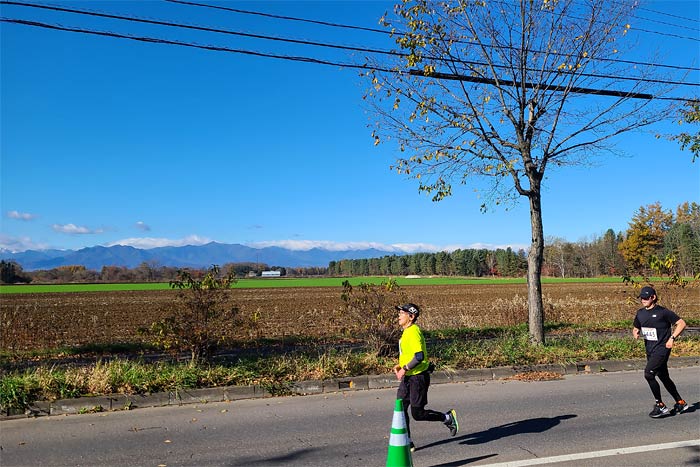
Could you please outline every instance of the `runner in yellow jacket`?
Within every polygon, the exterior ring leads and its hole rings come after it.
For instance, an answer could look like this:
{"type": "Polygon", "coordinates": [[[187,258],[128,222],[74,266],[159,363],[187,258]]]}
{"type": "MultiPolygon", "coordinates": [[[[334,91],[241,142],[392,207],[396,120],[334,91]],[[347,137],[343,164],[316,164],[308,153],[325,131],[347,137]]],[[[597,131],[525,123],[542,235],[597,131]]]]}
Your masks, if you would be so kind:
{"type": "Polygon", "coordinates": [[[450,431],[451,436],[455,436],[458,432],[459,428],[456,411],[452,409],[444,413],[424,408],[428,402],[428,391],[430,383],[430,365],[428,361],[425,339],[420,329],[415,323],[421,313],[417,305],[411,303],[396,307],[399,313],[398,322],[403,330],[399,343],[399,363],[393,368],[397,378],[400,382],[397,394],[397,398],[402,400],[411,451],[415,451],[415,446],[411,439],[408,411],[410,405],[412,418],[417,421],[439,421],[444,423],[450,431]]]}

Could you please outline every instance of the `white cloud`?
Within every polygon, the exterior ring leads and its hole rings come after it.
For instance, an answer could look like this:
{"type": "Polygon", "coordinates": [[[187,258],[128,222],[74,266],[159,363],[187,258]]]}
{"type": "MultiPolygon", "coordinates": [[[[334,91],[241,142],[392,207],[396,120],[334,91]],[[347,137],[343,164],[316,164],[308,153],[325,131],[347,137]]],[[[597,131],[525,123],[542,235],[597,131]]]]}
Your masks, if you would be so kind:
{"type": "Polygon", "coordinates": [[[92,230],[86,227],[82,226],[78,226],[74,224],[70,223],[68,224],[53,224],[52,229],[57,232],[72,235],[96,234],[100,234],[105,231],[102,229],[98,229],[92,230]]]}
{"type": "Polygon", "coordinates": [[[387,246],[379,243],[369,242],[341,242],[310,240],[279,240],[277,241],[268,241],[249,243],[248,246],[255,248],[262,248],[275,246],[292,250],[296,250],[307,251],[316,248],[324,249],[332,251],[357,250],[375,248],[385,250],[387,246]]]}
{"type": "MultiPolygon", "coordinates": [[[[441,246],[425,243],[407,243],[385,244],[374,242],[342,242],[307,240],[281,240],[250,243],[246,245],[255,248],[261,248],[273,246],[295,250],[307,251],[314,248],[319,248],[334,251],[361,250],[373,248],[383,252],[402,254],[411,254],[419,252],[433,252],[444,251],[451,252],[458,249],[487,249],[491,250],[511,248],[515,251],[522,249],[527,251],[529,246],[520,244],[511,244],[499,245],[483,243],[476,243],[468,245],[457,244],[453,245],[441,246]]],[[[203,245],[209,243],[214,240],[196,235],[191,235],[180,239],[141,237],[128,238],[108,243],[104,246],[124,245],[142,249],[149,249],[168,246],[203,245]]],[[[52,248],[48,245],[34,242],[28,237],[11,237],[0,233],[0,250],[5,250],[14,253],[30,250],[42,250],[52,248]]],[[[87,229],[68,224],[64,226],[54,226],[54,230],[58,227],[63,227],[63,233],[85,234],[94,233],[87,229]]]]}
{"type": "Polygon", "coordinates": [[[212,240],[205,237],[201,237],[196,235],[191,235],[181,239],[155,238],[148,237],[132,238],[128,238],[108,243],[106,246],[116,246],[114,245],[130,246],[142,249],[150,249],[159,247],[174,246],[176,247],[188,245],[203,245],[211,242],[212,240]]]}
{"type": "Polygon", "coordinates": [[[0,234],[0,251],[4,250],[13,253],[17,253],[29,250],[41,250],[50,249],[49,245],[41,243],[36,243],[28,237],[14,237],[3,234],[0,234]]]}
{"type": "Polygon", "coordinates": [[[337,251],[375,249],[391,253],[405,253],[410,254],[420,252],[432,252],[445,251],[450,252],[460,249],[487,249],[491,250],[511,248],[515,251],[522,249],[527,250],[528,246],[519,244],[505,245],[497,245],[482,243],[476,243],[469,245],[461,245],[457,244],[453,245],[441,246],[425,243],[407,243],[385,244],[374,242],[337,242],[321,240],[279,240],[277,241],[268,241],[249,243],[248,246],[255,248],[261,248],[274,246],[294,250],[308,251],[314,248],[318,248],[333,251],[337,251]]]}
{"type": "Polygon", "coordinates": [[[25,221],[30,221],[36,218],[37,216],[33,214],[27,213],[22,213],[15,210],[11,210],[6,213],[6,215],[8,218],[20,220],[25,221]]]}
{"type": "Polygon", "coordinates": [[[391,247],[399,252],[406,253],[426,252],[430,252],[447,251],[447,249],[443,247],[437,246],[432,244],[420,243],[400,243],[398,244],[392,244],[391,247]]]}
{"type": "Polygon", "coordinates": [[[151,227],[143,222],[144,221],[137,221],[135,225],[137,229],[141,230],[142,231],[150,231],[151,229],[151,227]]]}

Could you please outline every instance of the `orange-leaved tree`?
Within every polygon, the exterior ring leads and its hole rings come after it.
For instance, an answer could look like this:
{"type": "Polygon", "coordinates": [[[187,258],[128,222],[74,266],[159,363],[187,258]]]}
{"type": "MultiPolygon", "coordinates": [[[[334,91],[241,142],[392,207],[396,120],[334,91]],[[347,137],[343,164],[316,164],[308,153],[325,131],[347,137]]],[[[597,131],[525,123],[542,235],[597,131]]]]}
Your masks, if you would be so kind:
{"type": "Polygon", "coordinates": [[[648,269],[652,256],[660,254],[664,241],[664,237],[673,224],[673,216],[671,212],[663,210],[659,202],[646,206],[641,206],[631,219],[625,238],[620,244],[619,248],[629,268],[638,271],[648,269]]]}

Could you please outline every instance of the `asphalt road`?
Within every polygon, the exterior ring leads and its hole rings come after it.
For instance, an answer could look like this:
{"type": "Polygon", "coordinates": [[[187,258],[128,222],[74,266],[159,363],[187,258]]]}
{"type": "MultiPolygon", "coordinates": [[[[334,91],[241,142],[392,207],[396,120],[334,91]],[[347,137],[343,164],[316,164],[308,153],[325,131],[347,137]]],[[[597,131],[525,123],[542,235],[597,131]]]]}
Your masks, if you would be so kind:
{"type": "MultiPolygon", "coordinates": [[[[232,402],[140,409],[132,411],[8,420],[0,423],[0,463],[3,467],[18,466],[324,466],[384,466],[395,399],[394,388],[297,397],[241,400],[232,402]]],[[[412,455],[414,466],[519,466],[532,465],[581,466],[700,465],[700,367],[672,368],[671,375],[692,408],[687,413],[662,419],[648,418],[654,400],[640,371],[567,376],[563,380],[540,382],[498,381],[444,384],[431,386],[429,407],[442,411],[455,407],[460,415],[460,433],[452,439],[442,423],[412,422],[413,438],[419,449],[412,455]]]]}

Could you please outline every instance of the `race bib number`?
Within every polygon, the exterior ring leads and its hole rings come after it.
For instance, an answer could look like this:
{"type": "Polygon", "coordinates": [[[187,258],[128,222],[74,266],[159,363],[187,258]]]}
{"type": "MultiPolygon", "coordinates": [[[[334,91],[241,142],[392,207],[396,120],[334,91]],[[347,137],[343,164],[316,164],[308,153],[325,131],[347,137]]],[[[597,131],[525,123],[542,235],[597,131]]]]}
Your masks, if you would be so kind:
{"type": "Polygon", "coordinates": [[[657,331],[656,328],[641,327],[641,332],[645,340],[652,341],[658,341],[657,331]]]}

